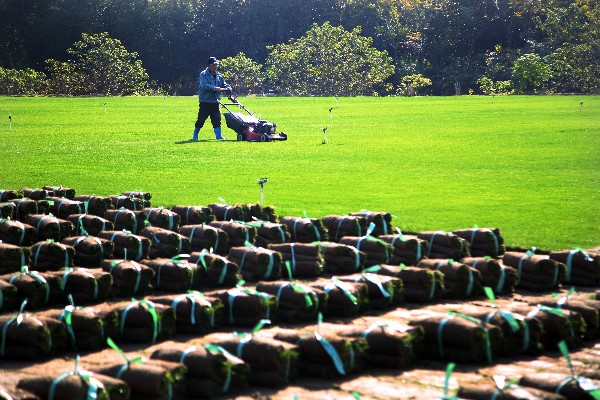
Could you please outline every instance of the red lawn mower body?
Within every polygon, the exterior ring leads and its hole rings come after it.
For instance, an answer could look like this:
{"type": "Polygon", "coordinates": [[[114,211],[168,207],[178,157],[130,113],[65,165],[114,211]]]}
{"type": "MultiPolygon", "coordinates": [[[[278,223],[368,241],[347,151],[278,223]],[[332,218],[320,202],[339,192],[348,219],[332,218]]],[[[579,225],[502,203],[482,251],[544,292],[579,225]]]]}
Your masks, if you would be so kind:
{"type": "Polygon", "coordinates": [[[265,120],[261,120],[253,113],[248,110],[232,96],[228,96],[231,103],[223,103],[219,101],[219,103],[227,112],[224,114],[227,127],[236,132],[238,141],[266,142],[287,140],[287,134],[284,132],[276,132],[276,125],[265,120]],[[235,106],[247,113],[233,112],[226,106],[235,106]]]}

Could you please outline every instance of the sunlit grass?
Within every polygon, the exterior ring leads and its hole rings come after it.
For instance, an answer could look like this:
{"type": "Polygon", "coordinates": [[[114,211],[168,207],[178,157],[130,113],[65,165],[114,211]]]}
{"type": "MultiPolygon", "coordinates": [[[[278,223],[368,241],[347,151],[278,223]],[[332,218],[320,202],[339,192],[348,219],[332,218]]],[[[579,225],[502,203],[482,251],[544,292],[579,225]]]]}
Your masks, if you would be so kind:
{"type": "MultiPolygon", "coordinates": [[[[189,142],[197,110],[196,97],[104,98],[0,98],[0,110],[5,122],[0,128],[0,190],[59,185],[75,188],[79,194],[109,195],[132,189],[152,192],[154,206],[205,205],[222,197],[229,202],[257,202],[261,191],[256,179],[266,176],[265,202],[275,206],[279,215],[307,215],[317,217],[361,210],[388,211],[397,216],[393,224],[406,231],[453,229],[477,226],[500,227],[508,245],[550,249],[600,246],[600,96],[526,96],[494,97],[454,97],[376,98],[242,98],[242,103],[289,134],[288,142],[266,143],[216,142],[208,121],[200,136],[207,141],[189,142]],[[327,143],[322,145],[323,127],[327,127],[327,143]],[[7,116],[12,115],[11,130],[7,116]]],[[[234,138],[234,133],[223,127],[224,135],[234,138]]]]}

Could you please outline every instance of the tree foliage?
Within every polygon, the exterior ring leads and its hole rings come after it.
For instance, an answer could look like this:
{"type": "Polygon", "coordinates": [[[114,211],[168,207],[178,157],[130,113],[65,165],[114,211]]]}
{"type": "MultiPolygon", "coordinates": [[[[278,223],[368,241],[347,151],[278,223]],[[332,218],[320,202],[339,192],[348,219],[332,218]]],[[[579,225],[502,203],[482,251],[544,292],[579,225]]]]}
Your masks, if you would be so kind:
{"type": "Polygon", "coordinates": [[[410,96],[414,96],[419,90],[432,85],[431,79],[425,77],[421,74],[413,74],[402,77],[401,84],[398,90],[399,93],[404,94],[410,96]]]}
{"type": "Polygon", "coordinates": [[[537,92],[551,77],[550,69],[547,63],[537,54],[531,52],[520,57],[515,61],[512,73],[512,81],[517,91],[523,93],[537,92]]]}
{"type": "Polygon", "coordinates": [[[45,74],[29,68],[21,70],[7,69],[0,67],[0,95],[6,95],[15,96],[19,95],[32,96],[45,93],[46,92],[47,82],[45,74]]]}
{"type": "Polygon", "coordinates": [[[386,51],[379,51],[372,46],[372,39],[362,36],[360,26],[348,32],[341,26],[335,27],[327,22],[322,25],[314,24],[304,37],[269,47],[271,52],[267,58],[267,75],[276,90],[298,95],[367,95],[381,89],[386,79],[393,74],[392,62],[386,51]]]}
{"type": "Polygon", "coordinates": [[[121,95],[142,94],[149,90],[148,81],[149,77],[142,65],[142,61],[137,59],[137,53],[128,51],[118,39],[109,38],[108,33],[90,34],[82,33],[82,39],[74,44],[67,52],[72,58],[68,61],[47,60],[50,73],[50,89],[53,93],[73,95],[121,95]]]}
{"type": "Polygon", "coordinates": [[[243,95],[260,92],[265,78],[262,65],[254,61],[241,52],[234,57],[228,57],[220,60],[220,71],[225,79],[234,89],[236,94],[243,95]]]}
{"type": "MultiPolygon", "coordinates": [[[[250,0],[3,0],[0,4],[0,67],[18,70],[32,69],[50,74],[50,68],[73,76],[63,75],[57,83],[77,92],[76,79],[81,79],[71,65],[62,65],[72,57],[66,50],[84,34],[96,35],[108,32],[111,38],[118,38],[142,60],[149,76],[176,94],[193,94],[196,90],[196,79],[208,56],[225,59],[241,53],[257,64],[266,65],[274,46],[300,40],[315,25],[320,27],[327,22],[351,32],[360,27],[360,36],[372,38],[370,46],[381,52],[386,51],[393,61],[394,73],[384,82],[399,87],[403,76],[421,74],[432,80],[431,94],[450,94],[478,89],[478,77],[487,76],[495,82],[510,80],[515,61],[524,54],[538,54],[550,67],[552,78],[547,84],[549,89],[559,92],[600,93],[600,4],[596,0],[250,0]],[[48,66],[47,59],[56,60],[48,66]]],[[[268,78],[263,83],[265,89],[271,88],[268,78]]],[[[386,92],[381,84],[377,90],[382,94],[386,92]]]]}

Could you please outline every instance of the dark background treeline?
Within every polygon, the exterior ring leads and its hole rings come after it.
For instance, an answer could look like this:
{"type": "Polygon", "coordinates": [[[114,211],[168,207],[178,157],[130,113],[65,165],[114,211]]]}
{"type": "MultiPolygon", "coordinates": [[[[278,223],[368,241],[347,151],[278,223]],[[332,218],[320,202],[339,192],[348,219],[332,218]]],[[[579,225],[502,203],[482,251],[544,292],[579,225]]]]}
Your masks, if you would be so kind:
{"type": "MultiPolygon", "coordinates": [[[[268,46],[304,36],[313,23],[321,24],[327,21],[349,30],[362,25],[362,35],[374,38],[373,47],[388,51],[397,69],[389,81],[396,85],[405,74],[421,73],[433,80],[432,94],[453,94],[475,88],[478,77],[485,75],[495,80],[510,79],[510,70],[516,58],[525,53],[536,53],[544,57],[570,46],[570,69],[583,68],[583,64],[588,65],[588,75],[590,63],[599,64],[598,6],[596,0],[283,0],[0,0],[0,67],[16,69],[32,68],[43,72],[46,59],[65,60],[66,50],[85,33],[108,32],[111,37],[120,39],[128,50],[137,52],[152,80],[178,94],[194,93],[196,76],[209,56],[232,57],[241,52],[259,63],[263,63],[269,53],[268,46]]],[[[582,78],[568,78],[570,71],[563,71],[563,82],[555,86],[558,91],[593,92],[599,88],[592,86],[582,78]]]]}

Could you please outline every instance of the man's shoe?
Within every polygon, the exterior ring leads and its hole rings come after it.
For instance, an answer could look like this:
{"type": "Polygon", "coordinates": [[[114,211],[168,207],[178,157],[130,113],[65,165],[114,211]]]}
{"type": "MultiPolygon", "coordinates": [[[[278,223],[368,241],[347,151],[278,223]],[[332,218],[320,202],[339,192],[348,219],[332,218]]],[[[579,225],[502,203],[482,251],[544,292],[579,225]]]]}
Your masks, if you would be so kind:
{"type": "Polygon", "coordinates": [[[228,139],[224,137],[220,137],[222,138],[216,138],[216,140],[221,141],[227,141],[228,139]]]}
{"type": "Polygon", "coordinates": [[[198,139],[196,138],[192,138],[188,141],[194,142],[198,142],[198,139]]]}

